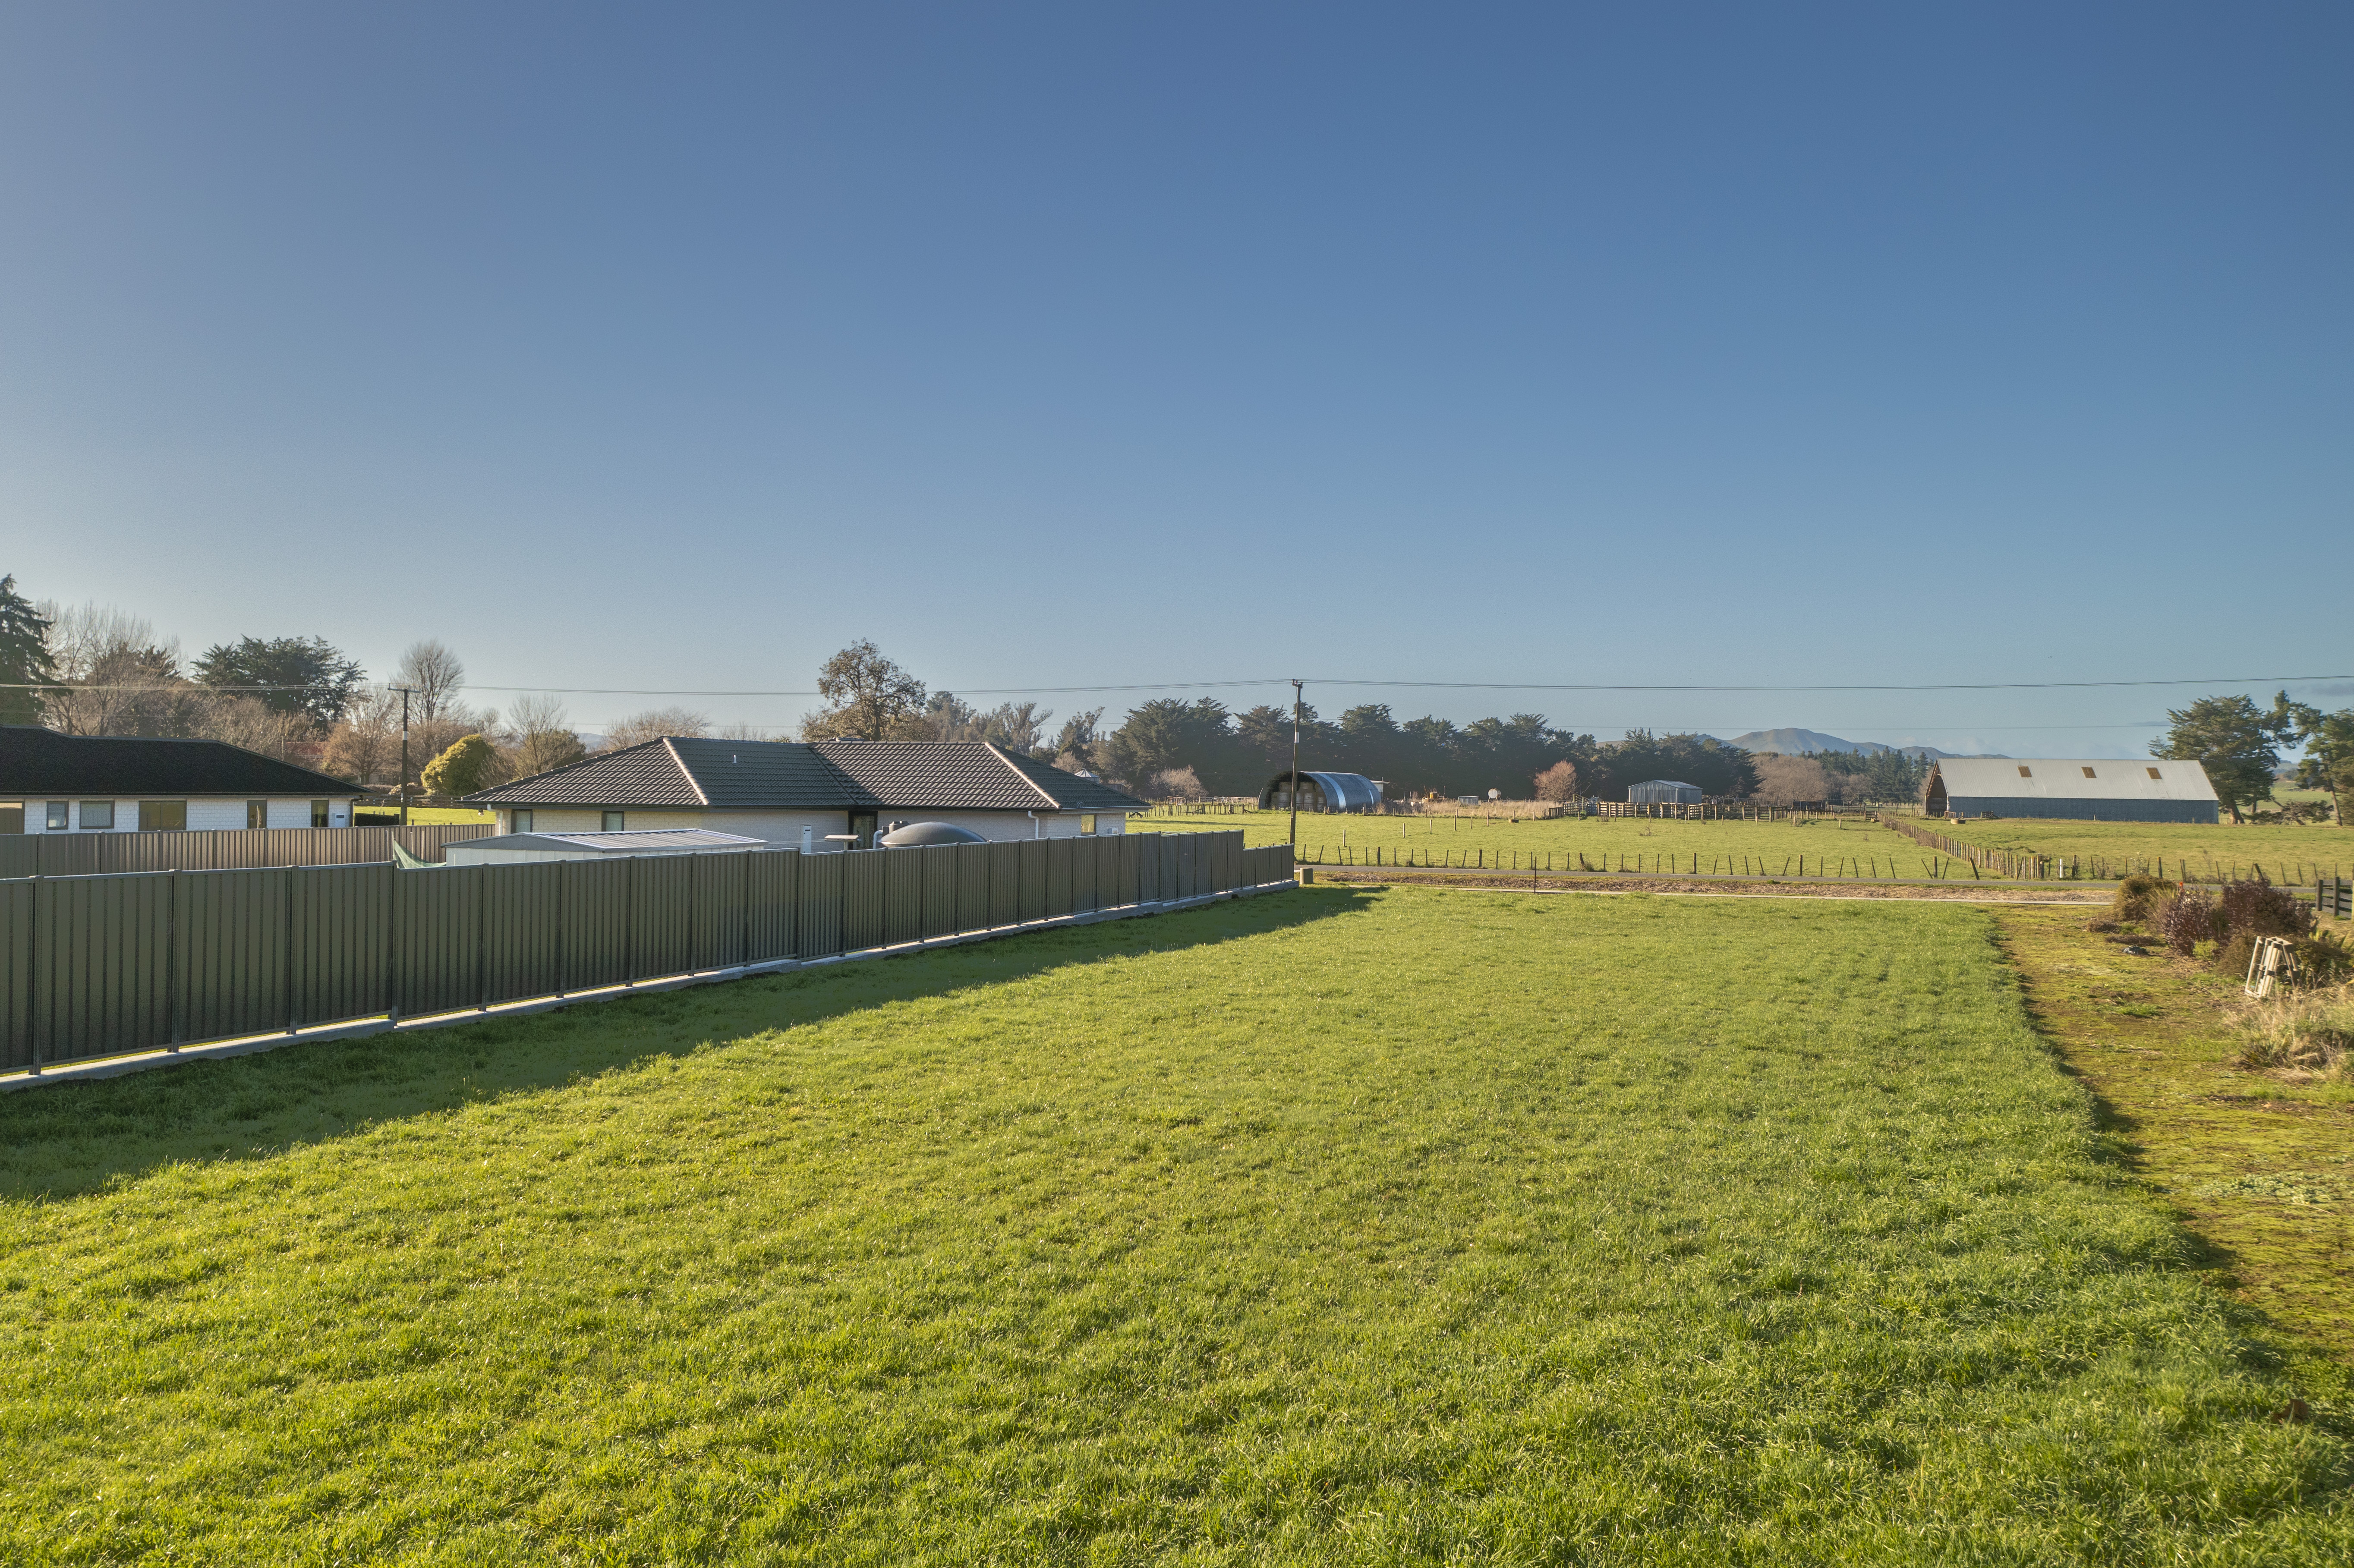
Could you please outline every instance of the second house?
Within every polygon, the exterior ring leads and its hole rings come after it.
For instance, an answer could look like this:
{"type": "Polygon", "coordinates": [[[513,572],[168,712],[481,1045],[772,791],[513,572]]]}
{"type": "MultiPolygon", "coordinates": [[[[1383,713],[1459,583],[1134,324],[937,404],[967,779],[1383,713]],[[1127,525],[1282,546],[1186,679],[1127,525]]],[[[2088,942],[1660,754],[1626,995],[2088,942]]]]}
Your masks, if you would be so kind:
{"type": "Polygon", "coordinates": [[[1145,802],[1105,784],[986,743],[827,741],[808,743],[666,737],[595,756],[578,764],[494,787],[466,798],[465,803],[494,810],[502,833],[702,828],[765,840],[787,847],[869,847],[896,821],[946,821],[993,841],[1119,833],[1128,811],[1145,810],[1145,802]]]}

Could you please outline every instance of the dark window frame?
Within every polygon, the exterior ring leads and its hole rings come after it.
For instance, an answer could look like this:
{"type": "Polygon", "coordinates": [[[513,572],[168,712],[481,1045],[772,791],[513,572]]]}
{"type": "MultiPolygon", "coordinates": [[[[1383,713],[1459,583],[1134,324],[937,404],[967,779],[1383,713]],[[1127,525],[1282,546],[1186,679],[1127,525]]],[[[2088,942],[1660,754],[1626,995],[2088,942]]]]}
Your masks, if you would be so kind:
{"type": "Polygon", "coordinates": [[[186,800],[143,800],[136,803],[138,832],[165,832],[186,831],[186,800]],[[152,814],[159,818],[177,818],[171,821],[158,821],[151,827],[148,819],[152,814]]]}
{"type": "Polygon", "coordinates": [[[77,831],[113,831],[116,818],[116,802],[111,800],[84,800],[80,802],[75,814],[77,831]],[[93,807],[101,809],[104,818],[102,822],[93,827],[90,820],[93,807]]]}
{"type": "Polygon", "coordinates": [[[72,828],[72,804],[70,800],[49,800],[45,802],[44,822],[46,832],[70,832],[72,828]]]}
{"type": "Polygon", "coordinates": [[[247,830],[268,829],[268,800],[249,800],[247,801],[247,830]]]}
{"type": "Polygon", "coordinates": [[[314,828],[325,828],[332,824],[331,800],[315,799],[310,801],[311,826],[314,828]]]}
{"type": "Polygon", "coordinates": [[[602,812],[602,825],[600,832],[625,832],[626,814],[625,810],[609,810],[602,812]]]}
{"type": "Polygon", "coordinates": [[[527,833],[535,831],[534,825],[535,819],[534,809],[519,808],[511,810],[511,832],[517,833],[527,833]]]}

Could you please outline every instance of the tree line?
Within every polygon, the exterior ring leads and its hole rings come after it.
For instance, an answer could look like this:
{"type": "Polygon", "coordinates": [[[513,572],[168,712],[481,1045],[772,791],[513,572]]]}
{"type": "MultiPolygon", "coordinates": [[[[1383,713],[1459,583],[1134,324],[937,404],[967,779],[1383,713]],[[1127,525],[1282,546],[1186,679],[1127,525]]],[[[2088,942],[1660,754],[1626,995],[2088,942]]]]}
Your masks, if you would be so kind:
{"type": "MultiPolygon", "coordinates": [[[[438,640],[411,643],[387,681],[370,682],[361,664],[320,635],[246,636],[188,657],[144,620],[110,607],[32,603],[0,576],[0,723],[43,725],[69,734],[180,736],[220,739],[370,786],[401,783],[402,687],[408,690],[409,780],[453,796],[580,761],[591,753],[667,736],[769,739],[773,732],[744,724],[714,728],[707,715],[678,705],[643,710],[584,738],[555,696],[521,697],[503,712],[465,704],[463,662],[438,640]]],[[[1920,799],[1930,765],[1904,752],[1754,755],[1708,736],[1634,730],[1609,743],[1525,713],[1458,724],[1431,715],[1400,721],[1385,704],[1352,706],[1332,721],[1302,705],[1298,752],[1303,769],[1354,772],[1387,782],[1394,796],[1500,794],[1511,799],[1623,799],[1628,786],[1659,777],[1693,784],[1712,797],[1784,804],[1920,799]]],[[[1054,711],[1031,701],[982,708],[926,683],[864,640],[832,655],[817,674],[821,704],[794,726],[800,739],[984,741],[1156,798],[1254,795],[1292,758],[1293,710],[1265,704],[1233,712],[1214,697],[1150,699],[1108,727],[1103,707],[1078,711],[1054,727],[1054,711]]],[[[2354,709],[2327,715],[2282,694],[2268,711],[2243,696],[2201,698],[2176,712],[2152,755],[2200,760],[2233,819],[2272,795],[2286,745],[2304,746],[2296,780],[2339,798],[2354,788],[2354,709]]]]}

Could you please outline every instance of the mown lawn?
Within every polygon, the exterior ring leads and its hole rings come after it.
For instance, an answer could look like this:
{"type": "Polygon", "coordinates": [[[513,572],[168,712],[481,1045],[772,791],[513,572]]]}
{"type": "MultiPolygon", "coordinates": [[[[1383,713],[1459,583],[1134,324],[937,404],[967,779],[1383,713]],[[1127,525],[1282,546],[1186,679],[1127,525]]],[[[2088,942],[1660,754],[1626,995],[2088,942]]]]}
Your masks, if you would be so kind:
{"type": "Polygon", "coordinates": [[[2346,1414],[2272,1423],[2296,1386],[2253,1314],[2202,1281],[2200,1250],[2141,1187],[2030,1024],[1985,913],[1964,908],[1330,889],[406,1038],[320,1046],[0,1099],[0,1560],[17,1562],[2344,1563],[2354,1550],[2346,1414]]]}
{"type": "MultiPolygon", "coordinates": [[[[1941,861],[1950,875],[1959,863],[1861,817],[1776,821],[1560,818],[1541,820],[1310,814],[1299,818],[1299,841],[1303,857],[1331,864],[1343,857],[1361,864],[1377,848],[1385,864],[1409,854],[1416,864],[1485,864],[1525,867],[1532,854],[1551,869],[1578,870],[1581,853],[1591,869],[1691,870],[1697,854],[1699,870],[1771,874],[1815,874],[1827,863],[1847,874],[1924,878],[1941,861]]],[[[1126,824],[1129,832],[1243,831],[1247,844],[1283,843],[1290,832],[1288,812],[1252,812],[1233,816],[1134,817],[1126,824]]]]}

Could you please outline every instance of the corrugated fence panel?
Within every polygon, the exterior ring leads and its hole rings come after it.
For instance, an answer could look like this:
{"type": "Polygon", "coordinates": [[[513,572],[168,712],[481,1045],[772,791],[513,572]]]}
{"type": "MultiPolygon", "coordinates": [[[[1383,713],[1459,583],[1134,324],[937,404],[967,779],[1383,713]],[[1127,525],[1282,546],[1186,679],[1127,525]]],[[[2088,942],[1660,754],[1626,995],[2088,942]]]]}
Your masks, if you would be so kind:
{"type": "Polygon", "coordinates": [[[1048,918],[1070,916],[1074,912],[1074,882],[1076,859],[1076,840],[1066,838],[1045,840],[1046,865],[1044,875],[1044,916],[1048,918]]]}
{"type": "Polygon", "coordinates": [[[804,959],[836,955],[844,951],[843,912],[844,872],[851,856],[844,853],[825,853],[804,856],[799,876],[801,893],[798,956],[804,959]]]}
{"type": "Polygon", "coordinates": [[[943,853],[950,856],[955,871],[957,895],[957,930],[981,931],[991,926],[991,895],[992,861],[991,856],[993,846],[983,844],[949,846],[943,853]]]}
{"type": "Polygon", "coordinates": [[[440,871],[406,874],[396,878],[394,904],[395,999],[402,1015],[423,1014],[477,1005],[482,997],[482,880],[493,867],[459,867],[440,871]]]}
{"type": "Polygon", "coordinates": [[[744,854],[685,856],[695,865],[690,878],[694,916],[694,941],[689,968],[700,971],[737,967],[745,960],[749,852],[744,854]]]}
{"type": "Polygon", "coordinates": [[[1020,923],[1023,855],[1023,844],[1016,842],[1000,842],[982,846],[979,852],[989,856],[989,926],[993,928],[1010,927],[1020,923]]]}
{"type": "MultiPolygon", "coordinates": [[[[630,931],[626,863],[578,861],[551,863],[558,874],[558,896],[561,916],[557,940],[565,991],[588,990],[620,984],[633,977],[630,966],[630,931]]],[[[409,877],[445,874],[410,873],[409,877]]]]}
{"type": "MultiPolygon", "coordinates": [[[[561,986],[562,863],[541,863],[498,868],[482,883],[482,943],[487,971],[485,996],[494,1003],[557,992],[561,986]]],[[[316,874],[433,874],[370,869],[316,874]]]]}
{"type": "Polygon", "coordinates": [[[858,951],[884,945],[886,940],[885,864],[892,851],[853,851],[844,853],[841,898],[841,945],[843,951],[858,951]]]}
{"type": "Polygon", "coordinates": [[[917,852],[922,864],[922,905],[921,937],[928,939],[955,935],[960,929],[960,902],[959,897],[958,874],[963,861],[960,845],[930,846],[917,852]]]}
{"type": "Polygon", "coordinates": [[[924,934],[924,881],[921,851],[896,850],[883,852],[885,856],[883,868],[884,901],[884,943],[889,946],[920,941],[924,934]]]}
{"type": "Polygon", "coordinates": [[[208,871],[178,874],[173,959],[181,1008],[176,1034],[185,1041],[262,1033],[284,1028],[289,1014],[290,892],[288,874],[282,871],[208,871]]]}
{"type": "Polygon", "coordinates": [[[395,838],[421,858],[439,859],[446,843],[493,834],[493,824],[421,824],[404,829],[383,827],[23,834],[0,838],[0,878],[126,874],[138,872],[390,863],[395,838]]]}
{"type": "Polygon", "coordinates": [[[1151,888],[1156,878],[1147,868],[1147,854],[1152,854],[1153,872],[1161,868],[1150,833],[1124,833],[1120,838],[1120,904],[1145,904],[1151,901],[1151,888]]]}
{"type": "Polygon", "coordinates": [[[690,967],[692,902],[689,883],[695,856],[627,857],[624,881],[631,918],[630,956],[631,976],[632,980],[684,971],[690,967]]]}
{"type": "Polygon", "coordinates": [[[16,1070],[32,1065],[30,1029],[34,907],[37,884],[27,879],[0,883],[0,1069],[16,1070]]]}
{"type": "Polygon", "coordinates": [[[33,943],[33,1034],[43,1063],[150,1048],[166,1043],[170,1027],[169,889],[164,878],[107,877],[44,880],[36,894],[33,943]]]}
{"type": "Polygon", "coordinates": [[[803,856],[794,851],[401,872],[381,863],[0,881],[0,1068],[73,1059],[398,1012],[416,1015],[788,957],[814,958],[1114,908],[1284,884],[1293,874],[1290,845],[1246,848],[1239,832],[1124,835],[803,856]]]}
{"type": "Polygon", "coordinates": [[[753,852],[742,856],[750,871],[750,910],[748,924],[749,947],[745,962],[761,962],[792,958],[796,951],[796,923],[799,851],[753,852]]]}
{"type": "Polygon", "coordinates": [[[1044,919],[1046,912],[1049,847],[1047,841],[1034,840],[1020,842],[1018,846],[1020,863],[1017,923],[1026,924],[1044,919]]]}
{"type": "Polygon", "coordinates": [[[314,1023],[385,1012],[389,1007],[391,881],[400,874],[389,864],[313,867],[293,873],[293,1012],[299,1022],[314,1023]]]}

